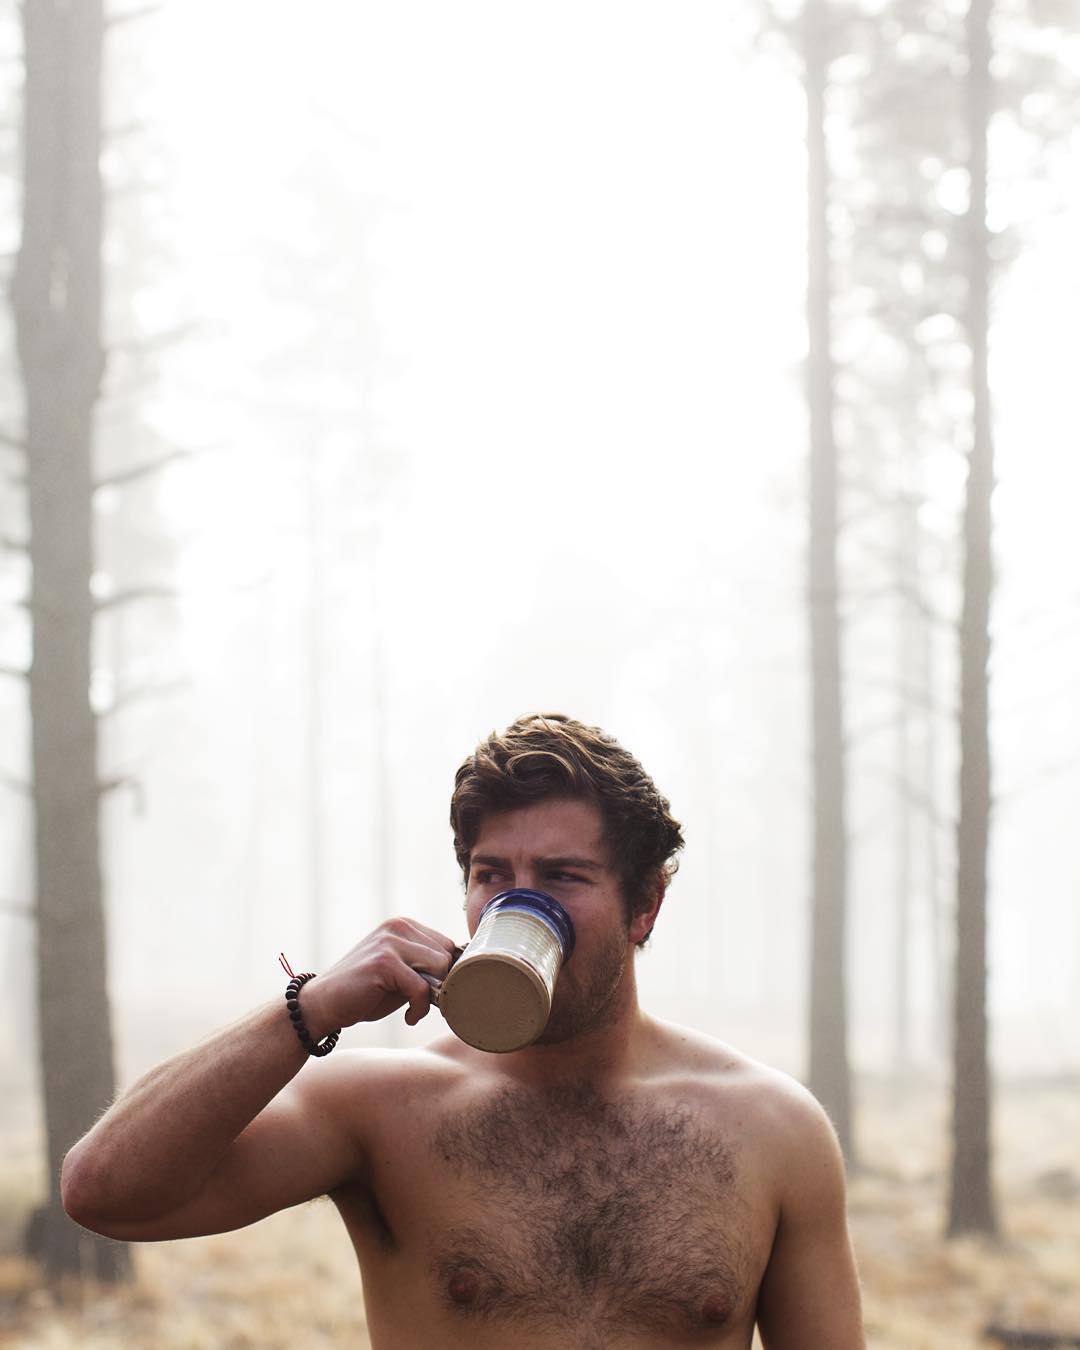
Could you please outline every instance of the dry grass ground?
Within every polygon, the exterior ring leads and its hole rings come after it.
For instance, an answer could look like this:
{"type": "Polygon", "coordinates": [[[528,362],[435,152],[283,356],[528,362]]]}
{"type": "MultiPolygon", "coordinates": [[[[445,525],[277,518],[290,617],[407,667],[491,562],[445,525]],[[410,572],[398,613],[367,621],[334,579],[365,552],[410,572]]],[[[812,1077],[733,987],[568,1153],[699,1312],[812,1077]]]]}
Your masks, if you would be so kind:
{"type": "MultiPolygon", "coordinates": [[[[885,1089],[865,1084],[861,1096],[862,1149],[866,1164],[851,1186],[852,1220],[864,1283],[869,1340],[873,1350],[966,1350],[983,1345],[981,1330],[990,1321],[1080,1330],[1080,1085],[1010,1088],[999,1100],[997,1174],[1006,1242],[993,1246],[971,1240],[945,1244],[940,1237],[945,1166],[943,1097],[924,1089],[895,1097],[885,1089]]],[[[318,1346],[366,1350],[362,1303],[353,1258],[332,1207],[322,1202],[279,1216],[241,1233],[137,1249],[137,1283],[119,1293],[74,1285],[58,1294],[45,1289],[34,1270],[13,1255],[15,1230],[41,1180],[33,1158],[9,1152],[6,1171],[0,1175],[0,1345],[31,1350],[242,1350],[317,1350],[318,1346]]]]}
{"type": "Polygon", "coordinates": [[[980,1332],[989,1323],[1080,1333],[1080,1085],[1012,1087],[1000,1094],[996,1122],[996,1176],[1003,1241],[995,1245],[971,1238],[947,1243],[941,1240],[946,1169],[944,1096],[917,1092],[897,1101],[886,1090],[864,1091],[864,1149],[868,1164],[851,1186],[851,1216],[863,1279],[867,1327],[873,1350],[966,1350],[984,1343],[980,1332]]]}

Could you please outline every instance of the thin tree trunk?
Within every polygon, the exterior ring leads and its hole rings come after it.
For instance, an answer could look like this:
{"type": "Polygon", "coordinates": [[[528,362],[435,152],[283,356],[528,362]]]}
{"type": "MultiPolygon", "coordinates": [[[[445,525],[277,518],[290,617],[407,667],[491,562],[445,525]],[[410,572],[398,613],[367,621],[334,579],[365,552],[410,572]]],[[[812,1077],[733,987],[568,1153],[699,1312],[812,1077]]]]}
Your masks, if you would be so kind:
{"type": "Polygon", "coordinates": [[[969,61],[968,98],[970,161],[968,334],[971,349],[974,422],[969,462],[964,529],[964,591],[960,641],[961,689],[960,731],[961,749],[955,986],[953,1152],[948,1224],[949,1236],[972,1232],[996,1234],[997,1223],[990,1173],[990,1094],[986,1005],[987,867],[991,802],[991,767],[989,737],[989,621],[992,585],[991,510],[994,471],[988,372],[989,288],[988,233],[986,223],[987,133],[990,111],[990,0],[971,0],[967,21],[969,61]]]}
{"type": "Polygon", "coordinates": [[[306,959],[314,970],[321,969],[325,958],[326,938],[325,819],[326,808],[323,763],[324,688],[323,671],[323,518],[321,492],[319,426],[307,451],[306,476],[308,542],[308,631],[307,676],[308,712],[306,730],[306,810],[308,857],[308,880],[309,950],[306,959]]]}
{"type": "Polygon", "coordinates": [[[828,58],[827,17],[818,0],[809,0],[805,14],[805,73],[808,120],[808,396],[810,427],[809,615],[810,622],[814,836],[813,841],[809,1037],[809,1086],[831,1116],[846,1157],[854,1156],[848,1060],[845,955],[847,846],[837,562],[837,454],[834,430],[834,375],[831,353],[831,274],[828,239],[828,172],[824,124],[828,58]]]}
{"type": "Polygon", "coordinates": [[[19,357],[24,381],[31,541],[33,654],[30,676],[37,892],[37,965],[41,1063],[50,1188],[49,1200],[30,1223],[29,1246],[53,1277],[74,1271],[114,1280],[128,1273],[128,1248],[93,1237],[66,1219],[59,1202],[58,1177],[63,1155],[114,1095],[114,1080],[106,975],[106,948],[99,838],[96,722],[89,701],[92,625],[92,421],[102,375],[101,310],[102,195],[100,177],[102,0],[59,6],[49,0],[25,0],[24,222],[13,287],[19,357]]]}
{"type": "MultiPolygon", "coordinates": [[[[951,906],[946,899],[947,878],[943,878],[938,820],[929,814],[925,821],[927,902],[926,911],[929,928],[929,954],[932,972],[932,1044],[935,1050],[933,1068],[943,1068],[950,1040],[948,933],[951,921],[951,906]]],[[[924,719],[925,735],[923,747],[922,772],[928,799],[934,801],[937,791],[939,755],[939,728],[932,708],[927,707],[924,719]]],[[[929,692],[936,688],[936,670],[935,635],[931,623],[922,624],[919,648],[921,687],[929,692]]]]}
{"type": "Polygon", "coordinates": [[[912,853],[913,843],[911,788],[912,768],[912,710],[908,691],[915,686],[911,667],[913,630],[912,594],[909,588],[917,585],[912,555],[915,541],[910,532],[914,514],[905,500],[897,511],[897,577],[900,584],[897,665],[900,686],[895,745],[897,779],[900,786],[894,808],[895,837],[894,988],[892,1070],[895,1085],[902,1085],[911,1070],[910,1010],[912,853]]]}
{"type": "MultiPolygon", "coordinates": [[[[900,790],[895,801],[894,958],[892,1073],[895,1087],[901,1091],[913,1068],[911,995],[914,905],[913,899],[917,881],[917,842],[916,817],[912,791],[921,765],[916,765],[915,744],[918,717],[914,691],[930,686],[919,683],[925,673],[920,669],[921,650],[928,622],[920,612],[921,582],[919,563],[918,496],[914,488],[915,467],[907,455],[901,465],[900,497],[895,510],[895,541],[894,564],[898,595],[896,668],[899,686],[895,746],[895,771],[900,790]]],[[[932,801],[934,787],[928,782],[920,785],[932,801]]]]}

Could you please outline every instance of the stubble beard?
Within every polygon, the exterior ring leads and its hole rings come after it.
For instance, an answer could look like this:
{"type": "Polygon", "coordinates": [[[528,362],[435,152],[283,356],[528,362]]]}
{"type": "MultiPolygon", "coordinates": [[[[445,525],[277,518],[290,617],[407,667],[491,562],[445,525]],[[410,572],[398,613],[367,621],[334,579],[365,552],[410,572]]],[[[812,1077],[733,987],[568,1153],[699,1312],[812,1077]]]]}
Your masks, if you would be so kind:
{"type": "Polygon", "coordinates": [[[601,1030],[613,1022],[618,1014],[617,996],[628,959],[627,936],[615,930],[595,954],[581,985],[569,981],[565,971],[556,987],[556,996],[548,1022],[536,1044],[557,1044],[576,1038],[584,1033],[601,1030]]]}

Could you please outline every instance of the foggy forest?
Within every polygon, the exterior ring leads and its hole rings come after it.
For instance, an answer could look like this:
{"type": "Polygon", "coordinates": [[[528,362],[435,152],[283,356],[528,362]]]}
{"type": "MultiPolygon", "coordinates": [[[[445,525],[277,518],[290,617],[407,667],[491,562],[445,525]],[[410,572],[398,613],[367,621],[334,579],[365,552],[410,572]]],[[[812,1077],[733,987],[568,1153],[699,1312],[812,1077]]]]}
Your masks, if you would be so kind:
{"type": "MultiPolygon", "coordinates": [[[[462,888],[446,816],[455,769],[480,738],[526,712],[562,712],[611,732],[643,761],[684,826],[687,848],[637,975],[644,1008],[724,1040],[805,1082],[829,1112],[844,1151],[869,1344],[886,1349],[1080,1345],[1080,459],[1080,0],[583,0],[551,3],[330,0],[304,11],[269,0],[27,0],[0,8],[0,710],[0,1069],[0,1343],[23,1347],[264,1347],[368,1345],[353,1251],[322,1202],[223,1236],[136,1246],[92,1237],[63,1214],[56,1185],[61,1159],[118,1092],[151,1066],[282,993],[278,954],[318,972],[385,918],[404,913],[463,937],[462,888]]],[[[399,1015],[344,1032],[345,1047],[420,1045],[446,1030],[435,1013],[413,1029],[399,1015]]]]}

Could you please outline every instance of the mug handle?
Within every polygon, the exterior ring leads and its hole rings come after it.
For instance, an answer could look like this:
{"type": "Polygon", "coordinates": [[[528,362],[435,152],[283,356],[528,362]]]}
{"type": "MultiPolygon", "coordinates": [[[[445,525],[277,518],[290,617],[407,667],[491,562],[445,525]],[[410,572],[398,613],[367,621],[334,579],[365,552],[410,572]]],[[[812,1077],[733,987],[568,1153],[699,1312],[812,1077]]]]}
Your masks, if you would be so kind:
{"type": "MultiPolygon", "coordinates": [[[[418,974],[428,983],[432,990],[431,1001],[438,1007],[443,981],[426,971],[417,970],[418,974]]],[[[459,959],[463,954],[465,947],[455,946],[453,950],[447,975],[459,959]]]]}

